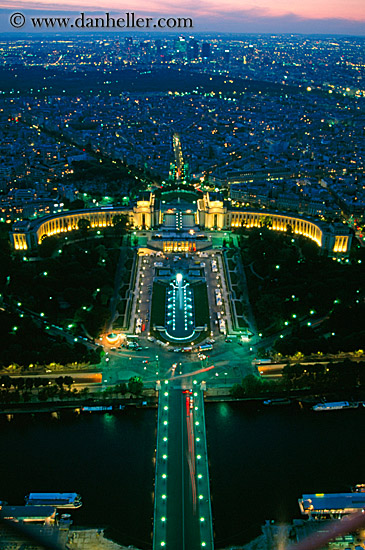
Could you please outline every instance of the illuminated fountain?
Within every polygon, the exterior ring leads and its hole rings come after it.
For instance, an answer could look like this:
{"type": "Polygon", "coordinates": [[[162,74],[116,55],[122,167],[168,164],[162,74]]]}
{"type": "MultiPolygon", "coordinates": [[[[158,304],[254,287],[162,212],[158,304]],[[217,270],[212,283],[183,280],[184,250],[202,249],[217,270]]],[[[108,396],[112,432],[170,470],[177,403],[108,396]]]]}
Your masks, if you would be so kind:
{"type": "Polygon", "coordinates": [[[177,297],[179,311],[183,309],[183,277],[181,273],[178,273],[176,276],[177,292],[177,297]]]}
{"type": "Polygon", "coordinates": [[[169,339],[175,341],[188,341],[192,339],[195,333],[194,320],[194,307],[193,292],[188,281],[186,281],[181,273],[177,273],[175,278],[171,281],[169,286],[166,291],[165,335],[169,339]]]}

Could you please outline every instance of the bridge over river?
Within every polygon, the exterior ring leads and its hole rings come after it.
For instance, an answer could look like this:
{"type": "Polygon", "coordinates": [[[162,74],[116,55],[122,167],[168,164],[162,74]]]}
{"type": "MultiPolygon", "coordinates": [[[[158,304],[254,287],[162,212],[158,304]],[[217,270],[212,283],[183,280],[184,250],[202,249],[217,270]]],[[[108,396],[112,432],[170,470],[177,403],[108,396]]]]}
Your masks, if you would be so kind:
{"type": "Polygon", "coordinates": [[[205,425],[203,393],[197,385],[183,387],[178,381],[166,380],[161,386],[159,393],[158,422],[156,456],[154,517],[153,550],[164,548],[171,550],[197,550],[203,548],[213,550],[213,535],[205,425]]]}

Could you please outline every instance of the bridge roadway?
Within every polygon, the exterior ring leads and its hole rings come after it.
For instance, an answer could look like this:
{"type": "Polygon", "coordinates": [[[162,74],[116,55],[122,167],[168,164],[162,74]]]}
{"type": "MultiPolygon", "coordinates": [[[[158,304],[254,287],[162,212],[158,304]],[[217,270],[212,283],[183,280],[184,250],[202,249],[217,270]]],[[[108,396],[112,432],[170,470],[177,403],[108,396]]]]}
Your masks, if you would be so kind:
{"type": "Polygon", "coordinates": [[[196,384],[185,388],[177,381],[170,380],[162,383],[159,396],[157,440],[156,455],[153,550],[164,548],[171,550],[197,550],[203,548],[213,550],[213,535],[205,425],[203,393],[196,384]]]}

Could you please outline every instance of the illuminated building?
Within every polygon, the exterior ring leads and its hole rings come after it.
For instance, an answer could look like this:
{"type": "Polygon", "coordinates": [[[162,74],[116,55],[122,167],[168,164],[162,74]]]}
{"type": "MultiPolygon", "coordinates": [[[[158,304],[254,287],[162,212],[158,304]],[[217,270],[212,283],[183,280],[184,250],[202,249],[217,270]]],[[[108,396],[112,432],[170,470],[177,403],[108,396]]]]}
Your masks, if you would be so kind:
{"type": "MultiPolygon", "coordinates": [[[[350,229],[345,224],[331,224],[307,219],[302,217],[266,211],[253,211],[245,209],[230,211],[220,197],[206,193],[197,203],[196,222],[202,230],[228,230],[243,227],[249,228],[267,226],[270,230],[285,232],[289,231],[294,235],[301,235],[315,242],[321,249],[329,254],[347,254],[351,248],[352,235],[350,229]]],[[[95,209],[88,209],[57,214],[30,221],[23,221],[14,223],[10,236],[13,247],[17,250],[25,250],[34,248],[41,243],[44,236],[50,236],[68,232],[78,229],[78,222],[82,219],[89,219],[91,228],[102,228],[113,225],[113,217],[119,214],[128,215],[130,226],[139,229],[152,229],[157,228],[166,221],[159,205],[152,193],[144,193],[133,208],[125,208],[103,207],[95,209]]],[[[164,251],[193,251],[193,246],[189,243],[182,239],[169,239],[164,244],[164,251]]]]}

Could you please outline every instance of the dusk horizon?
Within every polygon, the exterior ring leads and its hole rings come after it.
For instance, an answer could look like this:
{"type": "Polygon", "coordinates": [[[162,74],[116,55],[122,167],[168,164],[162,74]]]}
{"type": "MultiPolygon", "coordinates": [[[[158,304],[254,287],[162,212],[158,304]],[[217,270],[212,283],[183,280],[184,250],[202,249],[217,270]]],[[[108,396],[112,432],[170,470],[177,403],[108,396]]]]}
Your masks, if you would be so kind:
{"type": "Polygon", "coordinates": [[[242,6],[232,0],[217,6],[215,0],[204,3],[183,2],[178,8],[167,2],[152,2],[140,3],[135,7],[129,1],[122,7],[116,6],[113,0],[103,2],[96,8],[91,2],[80,0],[77,4],[73,1],[67,6],[54,3],[21,1],[16,3],[11,1],[0,2],[0,33],[10,32],[14,33],[27,32],[37,33],[44,31],[51,35],[55,30],[63,32],[72,31],[60,28],[37,29],[31,26],[29,17],[64,17],[77,18],[82,13],[88,18],[103,17],[108,13],[113,18],[123,17],[127,12],[133,12],[136,17],[150,17],[155,19],[159,17],[174,17],[189,18],[192,23],[190,27],[177,29],[169,28],[159,29],[131,28],[84,28],[79,30],[86,34],[94,31],[107,32],[149,32],[161,34],[168,32],[201,33],[239,33],[248,34],[252,33],[342,35],[365,36],[365,14],[361,1],[355,0],[344,6],[336,2],[331,5],[327,0],[323,0],[320,4],[313,2],[306,3],[282,1],[278,4],[271,1],[249,0],[242,6]],[[12,28],[8,18],[15,12],[23,13],[28,19],[22,28],[12,28]]]}

